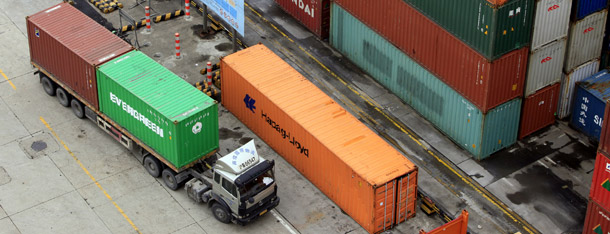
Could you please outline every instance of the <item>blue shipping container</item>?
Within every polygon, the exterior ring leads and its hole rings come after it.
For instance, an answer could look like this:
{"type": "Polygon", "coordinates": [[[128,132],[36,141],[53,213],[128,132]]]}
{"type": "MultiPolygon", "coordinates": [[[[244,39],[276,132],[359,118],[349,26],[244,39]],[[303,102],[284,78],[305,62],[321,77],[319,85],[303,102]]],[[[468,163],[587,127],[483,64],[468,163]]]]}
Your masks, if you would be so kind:
{"type": "Polygon", "coordinates": [[[337,5],[333,3],[331,22],[331,44],[360,67],[418,112],[461,147],[470,152],[476,160],[481,160],[500,150],[516,143],[521,106],[521,99],[517,98],[502,104],[495,108],[490,110],[485,114],[465,98],[406,55],[392,44],[337,5]]]}
{"type": "Polygon", "coordinates": [[[573,108],[571,122],[572,126],[586,135],[595,140],[599,141],[604,114],[606,101],[610,98],[610,75],[607,70],[603,70],[594,75],[581,81],[577,85],[573,108]]]}
{"type": "Polygon", "coordinates": [[[582,19],[585,17],[593,13],[601,10],[607,7],[607,0],[575,0],[573,3],[573,10],[577,21],[578,20],[582,19]]]}

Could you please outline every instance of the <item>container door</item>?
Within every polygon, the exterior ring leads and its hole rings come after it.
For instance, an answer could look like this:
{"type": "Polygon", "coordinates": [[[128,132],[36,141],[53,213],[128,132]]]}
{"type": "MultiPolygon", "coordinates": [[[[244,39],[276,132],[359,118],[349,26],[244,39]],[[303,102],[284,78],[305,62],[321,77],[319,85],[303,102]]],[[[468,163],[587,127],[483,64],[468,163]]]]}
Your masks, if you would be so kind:
{"type": "Polygon", "coordinates": [[[401,223],[405,221],[409,218],[414,216],[415,214],[417,194],[417,171],[414,171],[398,179],[397,180],[397,193],[396,197],[397,201],[396,206],[396,220],[395,224],[401,223]]]}
{"type": "Polygon", "coordinates": [[[396,192],[395,188],[397,184],[396,180],[392,180],[383,185],[376,188],[375,191],[374,221],[375,227],[374,233],[376,233],[391,229],[395,221],[394,219],[395,215],[396,192]]]}

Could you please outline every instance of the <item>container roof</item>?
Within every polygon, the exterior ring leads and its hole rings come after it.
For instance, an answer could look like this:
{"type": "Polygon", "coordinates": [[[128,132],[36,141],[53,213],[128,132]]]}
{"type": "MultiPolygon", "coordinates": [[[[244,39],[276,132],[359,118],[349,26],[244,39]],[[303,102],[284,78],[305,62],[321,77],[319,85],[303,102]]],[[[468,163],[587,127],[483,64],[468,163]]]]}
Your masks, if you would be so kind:
{"type": "Polygon", "coordinates": [[[173,122],[179,122],[198,112],[216,104],[215,101],[195,88],[187,82],[164,67],[140,51],[132,51],[109,62],[99,67],[99,71],[124,87],[135,96],[139,98],[152,107],[164,116],[173,122]]]}
{"type": "Polygon", "coordinates": [[[39,12],[28,17],[29,21],[35,26],[35,30],[42,30],[57,40],[63,45],[87,61],[89,64],[98,65],[108,61],[116,56],[133,49],[131,45],[121,39],[69,4],[67,3],[61,3],[39,12]]]}
{"type": "Polygon", "coordinates": [[[605,103],[610,97],[610,75],[609,70],[605,69],[579,82],[579,85],[590,92],[594,96],[601,100],[605,103]]]}
{"type": "Polygon", "coordinates": [[[263,45],[256,45],[223,58],[224,62],[233,68],[236,72],[245,74],[239,74],[248,82],[255,87],[288,115],[350,167],[362,178],[373,185],[380,185],[414,170],[416,166],[380,137],[348,112],[288,64],[263,45]]]}

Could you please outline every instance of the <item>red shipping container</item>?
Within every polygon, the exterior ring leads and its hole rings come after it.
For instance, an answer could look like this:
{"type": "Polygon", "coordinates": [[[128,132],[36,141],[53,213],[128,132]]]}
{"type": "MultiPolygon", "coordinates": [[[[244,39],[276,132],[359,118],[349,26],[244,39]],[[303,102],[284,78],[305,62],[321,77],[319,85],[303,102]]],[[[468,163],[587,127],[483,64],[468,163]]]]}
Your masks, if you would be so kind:
{"type": "Polygon", "coordinates": [[[76,92],[87,105],[98,110],[98,99],[96,73],[95,68],[99,65],[132,50],[132,46],[124,41],[72,6],[67,3],[61,3],[26,18],[31,62],[37,68],[51,78],[62,82],[69,91],[76,92]]]}
{"type": "Polygon", "coordinates": [[[557,108],[557,103],[559,98],[560,88],[560,83],[557,83],[539,90],[524,99],[521,113],[521,117],[519,133],[519,140],[534,132],[552,124],[555,122],[555,115],[557,108]]]}
{"type": "Polygon", "coordinates": [[[598,151],[597,154],[593,176],[589,197],[594,200],[602,206],[606,208],[610,208],[610,158],[604,152],[598,151]]]}
{"type": "Polygon", "coordinates": [[[609,212],[598,204],[598,203],[590,198],[587,210],[586,215],[584,226],[582,234],[604,234],[610,232],[610,212],[609,212]]]}
{"type": "Polygon", "coordinates": [[[365,0],[334,0],[337,4],[391,42],[409,56],[438,77],[485,113],[496,106],[523,95],[523,89],[528,56],[529,52],[527,47],[510,52],[493,61],[488,60],[457,38],[432,21],[402,0],[369,1],[365,0]]]}
{"type": "Polygon", "coordinates": [[[469,213],[465,210],[463,210],[460,216],[457,218],[435,229],[428,232],[423,231],[425,230],[420,230],[419,234],[466,234],[467,232],[468,219],[469,213]]]}
{"type": "Polygon", "coordinates": [[[610,101],[609,99],[606,103],[605,111],[604,116],[602,120],[602,127],[600,137],[599,145],[598,149],[608,154],[610,153],[610,134],[609,130],[610,130],[607,125],[607,121],[604,120],[607,120],[610,116],[610,112],[609,107],[610,101]]]}
{"type": "Polygon", "coordinates": [[[330,4],[331,0],[274,0],[278,5],[288,13],[298,20],[302,24],[321,39],[325,39],[329,37],[330,17],[330,4]]]}

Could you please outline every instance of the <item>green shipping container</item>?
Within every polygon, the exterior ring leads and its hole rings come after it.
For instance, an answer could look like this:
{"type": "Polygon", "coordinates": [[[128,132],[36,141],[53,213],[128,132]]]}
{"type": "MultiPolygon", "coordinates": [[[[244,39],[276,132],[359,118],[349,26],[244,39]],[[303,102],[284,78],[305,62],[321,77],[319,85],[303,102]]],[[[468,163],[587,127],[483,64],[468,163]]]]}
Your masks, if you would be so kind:
{"type": "Polygon", "coordinates": [[[534,4],[535,0],[509,0],[503,5],[494,5],[485,0],[404,0],[471,47],[490,60],[497,58],[506,53],[530,44],[531,38],[531,32],[533,19],[533,15],[535,11],[534,4]]]}
{"type": "Polygon", "coordinates": [[[141,52],[133,51],[100,66],[97,70],[97,76],[100,111],[109,117],[163,157],[178,170],[218,149],[219,145],[218,124],[218,107],[216,102],[161,65],[141,52]]]}
{"type": "Polygon", "coordinates": [[[521,99],[517,98],[500,105],[484,114],[474,105],[406,55],[401,51],[348,13],[339,7],[333,7],[332,12],[330,41],[333,46],[412,107],[460,146],[468,151],[478,160],[483,159],[498,151],[515,143],[517,136],[521,105],[521,99]]]}

